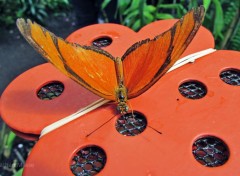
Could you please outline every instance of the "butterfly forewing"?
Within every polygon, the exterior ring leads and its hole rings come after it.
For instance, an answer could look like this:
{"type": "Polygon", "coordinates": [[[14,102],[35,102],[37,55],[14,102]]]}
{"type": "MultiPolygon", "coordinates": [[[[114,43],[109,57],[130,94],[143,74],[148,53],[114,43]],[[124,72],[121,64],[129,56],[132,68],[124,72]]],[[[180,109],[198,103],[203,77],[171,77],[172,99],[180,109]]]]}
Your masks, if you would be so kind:
{"type": "Polygon", "coordinates": [[[27,41],[44,57],[49,61],[52,62],[54,62],[54,65],[64,73],[66,74],[66,70],[64,69],[64,65],[60,59],[59,56],[59,54],[55,45],[51,37],[52,34],[50,32],[46,32],[46,30],[42,28],[38,25],[36,23],[34,24],[29,20],[28,19],[27,24],[24,19],[18,19],[17,21],[17,25],[20,31],[27,41]]]}
{"type": "Polygon", "coordinates": [[[194,10],[194,9],[189,12],[181,19],[171,28],[167,31],[151,40],[146,40],[135,44],[127,50],[127,51],[122,57],[124,73],[124,83],[128,90],[128,98],[133,98],[140,95],[152,86],[160,77],[164,75],[179,58],[191,41],[195,35],[200,26],[203,19],[204,13],[204,9],[205,8],[201,7],[194,10]]]}
{"type": "Polygon", "coordinates": [[[22,34],[31,45],[44,57],[66,75],[96,94],[106,99],[115,100],[115,90],[117,87],[117,82],[114,62],[114,58],[108,53],[102,50],[97,49],[92,47],[83,47],[76,44],[69,43],[51,33],[36,23],[32,23],[29,19],[26,23],[24,19],[18,19],[17,24],[19,29],[22,34]]]}
{"type": "MultiPolygon", "coordinates": [[[[195,35],[197,31],[201,25],[204,15],[204,11],[203,7],[201,7],[195,10],[192,10],[184,16],[184,18],[179,21],[179,22],[174,25],[175,29],[173,43],[174,48],[171,54],[171,60],[176,61],[184,51],[190,43],[195,35]]],[[[169,65],[166,69],[168,70],[169,69],[169,65]]]]}
{"type": "Polygon", "coordinates": [[[170,49],[171,45],[171,34],[172,33],[168,32],[164,35],[159,37],[159,40],[146,40],[141,43],[136,44],[136,49],[128,54],[128,55],[123,57],[124,80],[124,82],[128,90],[129,96],[128,95],[129,98],[134,97],[135,93],[137,97],[138,91],[140,91],[141,90],[150,83],[159,69],[164,63],[165,60],[159,58],[167,58],[168,54],[168,50],[170,49]]]}
{"type": "Polygon", "coordinates": [[[107,99],[115,100],[115,90],[117,87],[117,81],[114,60],[114,58],[112,58],[101,50],[94,49],[89,47],[81,47],[73,45],[62,40],[59,40],[57,45],[58,45],[61,56],[65,65],[66,70],[72,75],[76,74],[76,76],[80,82],[84,82],[88,84],[91,89],[96,89],[99,93],[96,94],[101,94],[107,99]]]}

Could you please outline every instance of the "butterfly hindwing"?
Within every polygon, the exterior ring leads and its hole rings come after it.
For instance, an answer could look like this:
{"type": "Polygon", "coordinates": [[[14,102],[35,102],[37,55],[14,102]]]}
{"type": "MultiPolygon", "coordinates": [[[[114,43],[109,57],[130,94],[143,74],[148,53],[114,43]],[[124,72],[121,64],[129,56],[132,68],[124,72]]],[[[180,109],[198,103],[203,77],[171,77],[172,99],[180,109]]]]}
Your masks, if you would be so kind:
{"type": "Polygon", "coordinates": [[[19,29],[22,34],[26,39],[41,55],[54,65],[62,72],[86,88],[98,95],[106,99],[115,100],[115,90],[117,86],[117,83],[115,67],[115,58],[108,53],[100,49],[92,47],[82,46],[75,44],[70,43],[56,36],[39,25],[35,23],[32,23],[29,19],[26,23],[24,19],[18,19],[17,24],[19,29]]]}
{"type": "Polygon", "coordinates": [[[200,26],[204,16],[204,8],[200,7],[190,11],[171,28],[167,31],[151,40],[149,39],[139,42],[130,47],[127,51],[122,58],[124,73],[124,83],[128,90],[128,98],[133,98],[140,95],[148,89],[161,77],[168,71],[179,58],[184,51],[190,43],[200,26]]]}

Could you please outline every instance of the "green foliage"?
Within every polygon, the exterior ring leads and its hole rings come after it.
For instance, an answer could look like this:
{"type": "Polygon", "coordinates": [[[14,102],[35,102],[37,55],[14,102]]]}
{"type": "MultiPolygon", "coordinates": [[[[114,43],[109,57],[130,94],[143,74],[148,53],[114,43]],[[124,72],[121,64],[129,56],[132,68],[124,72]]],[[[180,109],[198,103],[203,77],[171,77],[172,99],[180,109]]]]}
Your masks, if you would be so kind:
{"type": "Polygon", "coordinates": [[[21,169],[17,171],[14,175],[15,176],[22,176],[23,172],[23,168],[21,168],[21,169]]]}
{"type": "Polygon", "coordinates": [[[46,18],[47,17],[49,13],[53,13],[55,15],[64,14],[63,12],[69,9],[69,1],[67,0],[0,0],[0,14],[1,12],[0,20],[1,26],[8,26],[14,24],[17,18],[26,17],[30,18],[38,22],[43,23],[45,17],[46,18]]]}
{"type": "MultiPolygon", "coordinates": [[[[240,9],[239,0],[233,0],[230,2],[227,0],[178,0],[180,1],[173,0],[171,4],[169,0],[118,0],[118,5],[115,17],[120,19],[121,24],[128,26],[136,31],[145,25],[154,21],[164,19],[179,18],[183,16],[186,12],[194,7],[202,5],[204,6],[206,11],[205,18],[203,25],[209,29],[213,33],[216,43],[216,49],[229,49],[240,50],[240,20],[239,13],[240,9]]],[[[104,0],[102,8],[103,10],[111,0],[104,0]]]]}
{"type": "Polygon", "coordinates": [[[22,168],[25,163],[27,155],[28,155],[35,143],[33,142],[28,141],[28,142],[18,137],[10,130],[5,123],[2,123],[0,129],[0,160],[3,164],[2,163],[2,167],[0,167],[0,175],[8,175],[21,176],[22,174],[23,169],[22,168]]]}
{"type": "Polygon", "coordinates": [[[10,130],[6,125],[7,124],[3,123],[1,128],[0,135],[0,161],[2,156],[3,156],[7,158],[9,157],[12,149],[13,143],[16,137],[16,135],[12,132],[10,130]]]}
{"type": "Polygon", "coordinates": [[[240,52],[240,5],[239,1],[234,2],[234,1],[231,2],[227,1],[223,1],[222,5],[224,8],[224,25],[221,31],[224,37],[224,39],[223,40],[219,39],[216,41],[220,43],[220,48],[239,50],[240,52]]]}
{"type": "Polygon", "coordinates": [[[237,25],[236,25],[235,29],[232,34],[230,39],[229,39],[227,44],[225,48],[231,48],[231,49],[240,51],[240,20],[239,20],[237,25]]]}

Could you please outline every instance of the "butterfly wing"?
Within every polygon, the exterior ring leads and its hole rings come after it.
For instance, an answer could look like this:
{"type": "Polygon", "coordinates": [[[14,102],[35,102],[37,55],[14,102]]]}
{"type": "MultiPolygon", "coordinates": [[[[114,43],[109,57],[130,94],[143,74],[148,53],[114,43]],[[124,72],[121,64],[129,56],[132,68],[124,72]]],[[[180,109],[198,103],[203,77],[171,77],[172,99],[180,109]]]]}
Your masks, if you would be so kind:
{"type": "Polygon", "coordinates": [[[63,73],[94,93],[106,99],[115,100],[115,90],[117,86],[116,72],[114,62],[115,58],[105,51],[92,47],[85,46],[81,46],[76,44],[70,43],[56,36],[39,25],[28,20],[27,19],[27,23],[24,19],[17,19],[17,25],[19,29],[22,34],[26,39],[41,55],[54,65],[63,73]]]}
{"type": "Polygon", "coordinates": [[[152,86],[158,79],[164,75],[179,58],[184,51],[187,47],[195,35],[201,25],[203,19],[204,13],[204,7],[200,7],[190,11],[171,28],[167,31],[157,36],[153,40],[147,39],[137,43],[130,47],[122,57],[124,77],[124,83],[128,90],[128,98],[133,98],[140,95],[152,86]]]}

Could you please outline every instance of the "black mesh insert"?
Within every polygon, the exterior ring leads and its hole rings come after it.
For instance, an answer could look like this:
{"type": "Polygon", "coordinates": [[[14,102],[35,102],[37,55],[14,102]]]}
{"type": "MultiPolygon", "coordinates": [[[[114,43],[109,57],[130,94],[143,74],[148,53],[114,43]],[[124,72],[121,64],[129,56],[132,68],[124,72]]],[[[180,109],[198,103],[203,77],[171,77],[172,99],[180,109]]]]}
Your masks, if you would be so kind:
{"type": "Polygon", "coordinates": [[[239,86],[240,86],[240,70],[234,69],[227,69],[229,70],[222,71],[220,74],[220,76],[221,80],[230,85],[239,86]]]}
{"type": "Polygon", "coordinates": [[[64,85],[60,82],[53,82],[49,83],[41,88],[40,89],[37,93],[38,98],[44,100],[51,100],[61,95],[64,90],[64,85]]]}
{"type": "Polygon", "coordinates": [[[181,94],[183,96],[190,99],[199,99],[205,96],[207,92],[207,90],[204,84],[201,83],[197,81],[190,81],[182,83],[179,87],[179,91],[181,94]]]}
{"type": "Polygon", "coordinates": [[[99,47],[99,48],[108,46],[112,43],[112,39],[108,37],[102,37],[100,38],[99,38],[93,41],[92,44],[94,46],[99,47]]]}
{"type": "Polygon", "coordinates": [[[82,149],[78,152],[75,155],[72,159],[72,162],[70,167],[72,172],[75,176],[90,176],[94,175],[98,173],[104,168],[106,161],[106,155],[104,151],[100,147],[96,146],[89,146],[91,147],[86,147],[82,149]]]}
{"type": "Polygon", "coordinates": [[[215,167],[223,165],[228,160],[229,156],[229,151],[227,146],[221,139],[211,136],[206,136],[208,137],[203,137],[195,141],[192,147],[192,151],[195,158],[198,162],[205,166],[211,167],[215,167]]]}
{"type": "Polygon", "coordinates": [[[145,117],[141,114],[136,112],[132,113],[128,113],[121,116],[117,119],[116,124],[116,128],[119,133],[125,136],[135,136],[143,132],[145,129],[147,125],[147,121],[145,117]]]}

